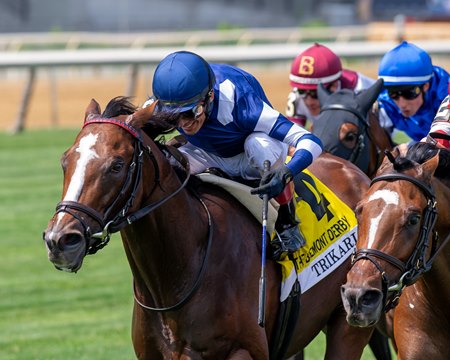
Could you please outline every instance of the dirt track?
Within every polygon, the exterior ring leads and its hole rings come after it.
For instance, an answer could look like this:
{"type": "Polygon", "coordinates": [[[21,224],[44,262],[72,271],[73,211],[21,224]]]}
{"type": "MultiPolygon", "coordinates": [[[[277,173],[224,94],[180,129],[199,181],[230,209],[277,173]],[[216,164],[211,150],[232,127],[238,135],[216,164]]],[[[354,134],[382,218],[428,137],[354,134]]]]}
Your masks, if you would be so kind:
{"type": "MultiPolygon", "coordinates": [[[[83,120],[84,111],[91,98],[95,98],[103,108],[109,100],[115,96],[124,95],[127,84],[126,76],[110,76],[101,75],[87,78],[65,77],[56,79],[56,109],[58,127],[77,127],[83,120]]],[[[37,75],[28,113],[25,124],[26,128],[52,127],[52,108],[51,103],[52,93],[48,74],[44,72],[37,75]]],[[[0,85],[0,107],[2,111],[0,122],[0,131],[11,129],[18,115],[25,80],[1,80],[0,85]]],[[[278,71],[267,73],[255,73],[265,89],[270,100],[278,110],[283,111],[286,98],[290,88],[287,77],[288,69],[284,71],[278,71]]],[[[142,104],[147,96],[145,80],[143,75],[138,81],[137,92],[133,101],[137,104],[142,104]]]]}
{"type": "MultiPolygon", "coordinates": [[[[91,98],[95,98],[100,104],[104,108],[109,100],[116,96],[125,94],[127,83],[127,70],[121,75],[114,75],[93,71],[94,75],[87,77],[83,75],[62,76],[56,77],[55,81],[51,82],[49,73],[41,70],[37,75],[28,113],[26,117],[25,128],[36,128],[51,127],[56,120],[58,127],[78,127],[82,123],[85,109],[91,98]],[[56,97],[55,105],[52,110],[51,102],[52,96],[56,97]],[[52,91],[51,83],[56,90],[52,91]],[[53,111],[57,116],[52,115],[53,111]]],[[[270,68],[246,69],[255,75],[260,81],[269,99],[277,110],[284,112],[286,98],[290,88],[288,79],[289,65],[284,67],[270,68]]],[[[2,113],[0,120],[0,131],[4,131],[12,128],[17,118],[25,83],[25,79],[15,80],[1,79],[0,84],[0,106],[2,113]]],[[[137,91],[134,101],[138,105],[143,103],[146,99],[149,78],[142,75],[137,83],[137,91]]],[[[353,69],[361,71],[370,76],[375,76],[374,72],[352,67],[353,69]]]]}

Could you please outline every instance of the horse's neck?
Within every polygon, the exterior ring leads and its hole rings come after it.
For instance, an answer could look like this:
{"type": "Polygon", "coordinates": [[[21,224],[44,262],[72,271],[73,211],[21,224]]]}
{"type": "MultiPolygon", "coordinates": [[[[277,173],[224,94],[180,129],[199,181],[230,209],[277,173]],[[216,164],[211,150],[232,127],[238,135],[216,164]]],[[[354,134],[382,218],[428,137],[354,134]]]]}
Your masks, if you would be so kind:
{"type": "Polygon", "coordinates": [[[426,288],[437,294],[441,294],[437,298],[437,302],[441,299],[450,299],[450,287],[448,286],[450,279],[450,240],[448,237],[450,234],[450,214],[448,210],[450,202],[450,188],[438,179],[433,179],[433,186],[437,202],[438,217],[435,228],[439,236],[438,253],[429,272],[425,273],[422,280],[426,283],[425,289],[426,288]]]}
{"type": "Polygon", "coordinates": [[[371,140],[373,141],[378,149],[383,152],[385,149],[392,150],[392,141],[385,129],[381,127],[378,117],[371,111],[369,113],[369,122],[370,126],[369,128],[371,140]]]}
{"type": "Polygon", "coordinates": [[[450,233],[450,213],[449,209],[450,205],[450,189],[449,184],[434,178],[433,181],[433,185],[437,202],[438,212],[437,229],[440,233],[442,237],[444,235],[446,236],[450,233]]]}
{"type": "Polygon", "coordinates": [[[382,128],[376,115],[371,111],[369,113],[369,124],[368,133],[370,140],[370,155],[369,168],[367,174],[370,178],[374,177],[378,168],[381,164],[382,160],[384,157],[384,150],[392,150],[392,142],[387,132],[382,128]]]}
{"type": "MultiPolygon", "coordinates": [[[[163,292],[172,300],[177,297],[174,294],[185,286],[189,286],[194,281],[204,255],[208,234],[208,221],[206,212],[199,200],[194,197],[187,189],[183,189],[178,194],[131,226],[123,231],[123,238],[129,261],[137,286],[141,291],[146,289],[153,299],[159,299],[160,303],[171,302],[160,296],[163,292]],[[184,283],[180,284],[179,279],[183,279],[184,283]]],[[[161,185],[156,187],[154,192],[146,203],[153,203],[177,190],[182,185],[173,169],[161,166],[161,185]]]]}

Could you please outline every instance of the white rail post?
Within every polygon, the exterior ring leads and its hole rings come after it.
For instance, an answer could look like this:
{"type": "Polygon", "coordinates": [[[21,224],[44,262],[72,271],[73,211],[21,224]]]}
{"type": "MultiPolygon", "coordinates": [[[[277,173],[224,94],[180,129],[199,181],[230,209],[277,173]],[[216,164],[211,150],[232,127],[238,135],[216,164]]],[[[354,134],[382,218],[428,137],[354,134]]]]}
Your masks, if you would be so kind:
{"type": "Polygon", "coordinates": [[[35,77],[36,71],[36,67],[32,66],[29,69],[28,77],[25,86],[20,106],[18,115],[15,123],[12,129],[12,133],[16,134],[24,130],[25,125],[25,121],[28,109],[29,104],[34,86],[35,77]]]}
{"type": "Polygon", "coordinates": [[[126,92],[126,96],[127,96],[131,97],[135,95],[136,91],[137,84],[138,70],[138,66],[139,65],[135,64],[130,65],[130,66],[128,78],[128,82],[126,92]]]}

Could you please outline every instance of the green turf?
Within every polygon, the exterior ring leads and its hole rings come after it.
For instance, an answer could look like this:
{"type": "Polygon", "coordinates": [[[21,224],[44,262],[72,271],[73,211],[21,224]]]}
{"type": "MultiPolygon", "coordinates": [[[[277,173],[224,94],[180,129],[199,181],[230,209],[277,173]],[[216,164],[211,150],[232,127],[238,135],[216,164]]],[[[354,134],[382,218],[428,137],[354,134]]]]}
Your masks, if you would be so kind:
{"type": "MultiPolygon", "coordinates": [[[[82,268],[77,274],[69,274],[55,270],[48,260],[42,235],[61,195],[62,177],[59,160],[62,153],[74,140],[76,131],[70,130],[44,131],[28,131],[15,136],[0,133],[0,224],[2,237],[0,243],[0,360],[62,359],[67,360],[134,359],[130,333],[132,302],[131,276],[119,236],[114,236],[107,247],[95,255],[86,258],[82,268]]],[[[325,346],[324,338],[321,334],[306,350],[306,359],[322,359],[325,346]]],[[[366,350],[363,359],[373,359],[370,350],[366,350]]]]}

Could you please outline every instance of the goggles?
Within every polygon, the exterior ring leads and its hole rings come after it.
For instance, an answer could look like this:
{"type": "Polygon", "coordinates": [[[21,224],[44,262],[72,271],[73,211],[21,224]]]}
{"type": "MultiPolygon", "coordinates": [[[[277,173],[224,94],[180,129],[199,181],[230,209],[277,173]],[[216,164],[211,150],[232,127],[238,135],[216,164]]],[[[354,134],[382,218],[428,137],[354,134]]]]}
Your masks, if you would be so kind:
{"type": "Polygon", "coordinates": [[[297,90],[300,97],[304,99],[305,98],[309,96],[313,99],[318,99],[317,90],[309,90],[299,89],[297,90]]]}
{"type": "Polygon", "coordinates": [[[413,86],[413,87],[400,90],[392,90],[388,89],[388,94],[390,98],[394,100],[399,100],[400,96],[404,98],[406,100],[411,100],[415,99],[420,95],[422,91],[421,86],[413,86]]]}
{"type": "Polygon", "coordinates": [[[188,118],[192,118],[192,115],[196,121],[203,113],[205,109],[204,104],[202,103],[200,103],[196,105],[191,109],[180,114],[180,117],[188,118]]]}
{"type": "MultiPolygon", "coordinates": [[[[309,96],[313,99],[318,99],[317,89],[298,89],[297,87],[297,91],[300,97],[304,99],[309,96]]],[[[332,83],[331,83],[326,86],[324,86],[327,91],[330,92],[331,86],[334,84],[332,83]]],[[[337,90],[338,89],[340,89],[340,84],[339,82],[337,90]]]]}

